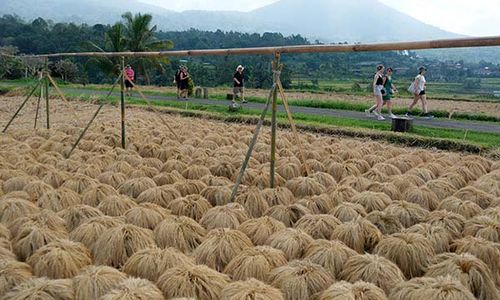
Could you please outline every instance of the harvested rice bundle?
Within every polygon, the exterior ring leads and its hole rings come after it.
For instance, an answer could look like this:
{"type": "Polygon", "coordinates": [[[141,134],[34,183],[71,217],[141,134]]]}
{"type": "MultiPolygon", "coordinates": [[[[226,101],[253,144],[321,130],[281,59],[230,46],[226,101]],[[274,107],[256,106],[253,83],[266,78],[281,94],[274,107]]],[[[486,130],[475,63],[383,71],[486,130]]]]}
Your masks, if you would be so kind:
{"type": "Polygon", "coordinates": [[[349,186],[339,185],[335,190],[330,193],[332,200],[332,204],[334,207],[344,202],[350,202],[352,198],[353,197],[359,193],[358,191],[353,188],[349,186]]]}
{"type": "Polygon", "coordinates": [[[122,281],[113,289],[108,292],[99,299],[104,300],[135,300],[144,299],[159,300],[163,300],[164,298],[161,292],[156,285],[149,281],[144,279],[134,278],[130,278],[122,281]]]}
{"type": "Polygon", "coordinates": [[[137,204],[134,200],[129,197],[125,195],[114,195],[110,196],[106,196],[98,205],[97,208],[106,215],[111,216],[115,216],[115,217],[124,215],[128,210],[132,208],[137,206],[137,204]]]}
{"type": "Polygon", "coordinates": [[[90,187],[96,185],[97,185],[98,182],[94,179],[90,177],[80,174],[74,174],[65,181],[61,186],[62,187],[70,189],[80,194],[81,194],[90,187]]]}
{"type": "Polygon", "coordinates": [[[39,208],[31,202],[27,200],[15,198],[5,198],[0,201],[0,223],[8,224],[8,223],[13,221],[20,217],[39,212],[39,208]]]}
{"type": "Polygon", "coordinates": [[[274,269],[270,274],[269,280],[272,286],[280,289],[283,293],[286,300],[291,300],[312,299],[316,294],[321,292],[328,286],[332,284],[334,280],[326,270],[319,265],[306,260],[304,261],[295,260],[284,266],[274,269]]]}
{"type": "Polygon", "coordinates": [[[61,239],[56,241],[51,242],[40,248],[31,256],[27,259],[27,263],[31,265],[35,275],[39,277],[47,277],[53,279],[73,278],[79,271],[83,267],[91,264],[92,262],[89,251],[83,244],[61,239]]]}
{"type": "Polygon", "coordinates": [[[207,186],[203,181],[197,180],[191,180],[187,179],[185,180],[179,181],[175,183],[174,183],[173,187],[178,190],[181,194],[183,196],[185,196],[193,194],[200,194],[203,189],[207,187],[207,186]]]}
{"type": "Polygon", "coordinates": [[[235,202],[241,204],[250,217],[255,218],[261,217],[269,208],[269,204],[263,196],[260,189],[253,187],[251,187],[236,197],[235,202]]]}
{"type": "Polygon", "coordinates": [[[360,217],[357,218],[357,219],[338,225],[334,230],[332,234],[331,239],[335,239],[339,240],[343,242],[352,249],[359,253],[363,253],[366,251],[371,251],[377,244],[382,238],[382,234],[375,225],[372,224],[368,221],[360,217]]]}
{"type": "Polygon", "coordinates": [[[96,264],[108,265],[114,267],[121,267],[131,255],[141,250],[155,245],[152,231],[129,224],[115,226],[107,230],[97,239],[92,250],[93,259],[96,264]]]}
{"type": "Polygon", "coordinates": [[[357,176],[348,176],[343,179],[339,182],[339,186],[347,186],[351,187],[358,192],[362,192],[366,190],[367,190],[368,186],[372,184],[374,182],[373,181],[367,178],[361,176],[355,177],[357,176]]]}
{"type": "Polygon", "coordinates": [[[449,172],[445,174],[438,178],[443,179],[445,179],[457,189],[460,189],[466,186],[467,185],[467,181],[462,176],[457,173],[453,172],[449,172]]]}
{"type": "Polygon", "coordinates": [[[402,199],[402,195],[398,188],[393,183],[389,182],[379,183],[380,182],[375,182],[371,184],[370,184],[367,189],[372,192],[378,192],[386,194],[391,199],[395,200],[402,199]]]}
{"type": "Polygon", "coordinates": [[[147,279],[151,281],[157,280],[167,269],[178,266],[193,265],[192,259],[180,252],[174,248],[161,249],[154,246],[154,247],[143,249],[133,254],[126,262],[123,266],[123,272],[131,276],[147,279]]]}
{"type": "Polygon", "coordinates": [[[387,300],[387,297],[383,290],[379,288],[373,284],[361,281],[356,282],[352,284],[348,282],[342,281],[333,284],[327,289],[318,296],[317,300],[346,300],[350,299],[359,300],[387,300]]]}
{"type": "Polygon", "coordinates": [[[163,166],[163,162],[160,160],[156,158],[143,158],[141,161],[142,165],[145,166],[152,168],[154,168],[159,171],[163,166]]]}
{"type": "Polygon", "coordinates": [[[390,197],[383,193],[372,192],[370,191],[366,191],[352,197],[351,202],[362,205],[365,209],[367,213],[377,210],[380,211],[384,210],[387,206],[391,204],[392,201],[390,197]]]}
{"type": "Polygon", "coordinates": [[[402,174],[400,170],[395,166],[391,164],[387,163],[377,163],[379,164],[375,164],[372,168],[374,170],[380,171],[382,173],[389,176],[400,175],[402,174]]]}
{"type": "Polygon", "coordinates": [[[106,266],[95,266],[91,265],[83,268],[78,275],[77,275],[72,279],[75,290],[75,300],[97,299],[116,287],[121,282],[127,278],[127,275],[113,268],[106,266]]]}
{"type": "Polygon", "coordinates": [[[106,197],[111,196],[119,196],[118,192],[111,185],[99,183],[91,187],[83,192],[82,199],[83,204],[95,207],[99,205],[106,197]]]}
{"type": "Polygon", "coordinates": [[[308,196],[319,195],[327,191],[326,190],[325,186],[321,185],[316,179],[309,177],[298,177],[291,180],[287,181],[286,186],[296,197],[303,197],[308,196]]]}
{"type": "Polygon", "coordinates": [[[414,156],[400,156],[398,157],[392,158],[386,161],[385,162],[385,163],[390,164],[398,168],[401,173],[405,173],[407,172],[422,162],[422,160],[418,159],[414,156]]]}
{"type": "Polygon", "coordinates": [[[453,238],[457,238],[461,237],[465,222],[465,218],[458,214],[444,210],[437,210],[430,213],[427,218],[425,222],[431,225],[443,227],[451,233],[453,238]]]}
{"type": "Polygon", "coordinates": [[[229,262],[242,251],[253,246],[251,240],[241,232],[239,231],[226,228],[212,229],[207,235],[206,239],[195,249],[193,253],[196,263],[200,264],[204,264],[213,269],[222,272],[229,262]]]}
{"type": "Polygon", "coordinates": [[[292,204],[295,200],[295,198],[293,194],[288,188],[282,187],[278,187],[271,189],[272,188],[265,189],[261,192],[267,201],[270,207],[277,205],[285,205],[292,204]]]}
{"type": "Polygon", "coordinates": [[[364,156],[363,155],[363,159],[367,161],[370,165],[371,166],[375,165],[375,164],[384,162],[391,163],[387,159],[381,156],[373,154],[369,154],[364,156]]]}
{"type": "Polygon", "coordinates": [[[34,177],[26,175],[23,175],[14,177],[7,179],[3,182],[2,190],[3,188],[4,193],[8,193],[16,191],[22,191],[26,185],[35,180],[36,180],[36,177],[34,177]]]}
{"type": "Polygon", "coordinates": [[[369,254],[360,255],[360,254],[348,258],[340,275],[340,278],[352,283],[359,281],[363,281],[371,283],[382,289],[386,293],[388,293],[397,285],[404,282],[405,278],[403,274],[396,264],[381,256],[369,254]]]}
{"type": "MultiPolygon", "coordinates": [[[[359,178],[364,178],[369,180],[371,184],[371,182],[385,182],[389,181],[390,177],[390,176],[383,172],[377,169],[372,168],[367,172],[361,175],[363,176],[359,178]]],[[[399,171],[397,168],[391,165],[390,166],[399,171]]],[[[358,192],[359,190],[361,193],[362,190],[358,188],[358,192]]]]}
{"type": "Polygon", "coordinates": [[[284,300],[283,296],[280,290],[267,285],[262,282],[255,279],[248,279],[250,280],[234,282],[226,286],[223,290],[221,296],[220,300],[233,300],[248,299],[271,300],[284,300]]]}
{"type": "Polygon", "coordinates": [[[487,216],[495,220],[500,221],[500,205],[496,206],[494,206],[484,210],[482,214],[482,215],[487,216]]]}
{"type": "Polygon", "coordinates": [[[32,223],[19,227],[12,241],[13,243],[13,248],[14,252],[20,260],[25,260],[30,256],[37,250],[47,244],[58,239],[64,239],[68,237],[67,231],[61,230],[53,230],[45,226],[42,226],[32,223]]]}
{"type": "Polygon", "coordinates": [[[171,210],[172,214],[180,216],[181,215],[189,217],[199,222],[202,217],[212,206],[203,196],[194,194],[172,200],[168,205],[168,208],[171,210]]]}
{"type": "Polygon", "coordinates": [[[232,259],[228,265],[224,268],[224,273],[230,276],[234,280],[245,280],[253,278],[266,282],[268,281],[269,274],[273,269],[287,264],[287,259],[282,251],[268,246],[256,246],[258,247],[248,248],[244,250],[232,259]]]}
{"type": "Polygon", "coordinates": [[[364,218],[369,221],[374,225],[380,230],[382,234],[387,235],[399,232],[402,232],[403,226],[397,217],[392,215],[388,215],[385,211],[373,211],[364,218]]]}
{"type": "Polygon", "coordinates": [[[500,222],[488,216],[479,215],[466,221],[463,232],[463,236],[472,236],[485,239],[493,242],[500,243],[500,222]]]}
{"type": "Polygon", "coordinates": [[[169,185],[173,184],[177,181],[184,179],[180,173],[176,171],[171,171],[173,172],[167,173],[163,172],[153,177],[153,179],[155,182],[157,186],[169,185]]]}
{"type": "Polygon", "coordinates": [[[494,196],[472,186],[468,186],[466,187],[461,189],[456,192],[453,196],[458,198],[464,201],[471,201],[477,204],[482,208],[485,209],[489,207],[491,203],[495,200],[494,196]]]}
{"type": "Polygon", "coordinates": [[[221,295],[223,288],[229,284],[230,280],[228,276],[211,269],[203,265],[196,265],[194,266],[180,266],[169,269],[161,276],[157,279],[157,285],[163,293],[166,299],[171,299],[179,297],[191,297],[200,300],[204,300],[221,299],[221,295]]]}
{"type": "Polygon", "coordinates": [[[200,224],[204,227],[209,230],[217,228],[225,228],[236,229],[242,223],[249,219],[244,207],[240,204],[236,203],[230,203],[223,206],[217,206],[209,209],[203,216],[200,220],[200,224]]]}
{"type": "Polygon", "coordinates": [[[65,188],[60,188],[58,189],[52,190],[45,193],[40,197],[38,198],[37,205],[41,208],[51,210],[55,212],[58,212],[69,207],[76,205],[81,204],[81,196],[77,193],[72,190],[65,188]]]}
{"type": "Polygon", "coordinates": [[[344,162],[347,165],[353,165],[359,170],[361,174],[367,172],[371,167],[372,166],[367,160],[363,159],[350,159],[344,162]]]}
{"type": "Polygon", "coordinates": [[[162,248],[173,247],[184,253],[189,253],[198,247],[205,239],[207,232],[204,228],[195,221],[189,218],[183,216],[179,217],[173,216],[167,216],[163,221],[158,224],[154,230],[154,235],[157,245],[162,248]]]}
{"type": "Polygon", "coordinates": [[[450,276],[458,280],[473,293],[476,298],[482,300],[499,299],[498,291],[495,286],[495,282],[488,267],[484,262],[472,255],[467,253],[459,255],[454,255],[447,259],[433,265],[429,267],[425,275],[429,277],[450,276]]]}
{"type": "Polygon", "coordinates": [[[225,161],[220,160],[215,164],[209,167],[209,172],[215,176],[219,176],[227,178],[232,178],[237,171],[237,170],[234,166],[229,160],[225,161]]]}
{"type": "Polygon", "coordinates": [[[72,230],[69,237],[71,241],[79,242],[85,245],[88,249],[92,249],[95,243],[100,236],[107,230],[114,227],[124,224],[122,220],[118,218],[107,216],[96,216],[98,217],[93,217],[87,220],[82,224],[72,230]]]}
{"type": "Polygon", "coordinates": [[[374,254],[382,256],[390,260],[396,264],[405,275],[408,278],[418,277],[423,275],[424,271],[429,264],[429,259],[435,255],[434,249],[432,243],[427,238],[420,234],[414,233],[396,233],[382,239],[374,249],[374,254]]]}
{"type": "Polygon", "coordinates": [[[263,215],[268,216],[282,222],[287,227],[293,227],[296,222],[305,215],[311,213],[307,208],[299,204],[293,204],[289,205],[277,205],[269,208],[263,215]]]}
{"type": "Polygon", "coordinates": [[[439,210],[444,210],[462,215],[465,219],[469,219],[481,213],[483,210],[479,205],[474,202],[467,200],[464,201],[453,196],[450,196],[440,202],[439,206],[436,208],[439,210]]]}
{"type": "Polygon", "coordinates": [[[201,195],[207,199],[209,201],[212,206],[223,205],[228,204],[229,202],[232,191],[230,187],[228,186],[208,186],[201,191],[201,195]]]}
{"type": "Polygon", "coordinates": [[[188,166],[183,162],[179,160],[173,159],[168,159],[163,165],[160,171],[163,172],[170,173],[174,171],[177,171],[179,174],[183,172],[188,166]]]}
{"type": "Polygon", "coordinates": [[[310,177],[315,179],[328,190],[334,190],[337,186],[336,180],[329,174],[324,172],[317,172],[311,175],[310,176],[310,177]]]}
{"type": "Polygon", "coordinates": [[[40,212],[17,218],[13,221],[8,223],[8,227],[12,238],[14,238],[18,235],[19,231],[23,229],[23,227],[35,226],[42,227],[58,232],[66,233],[66,226],[65,221],[61,218],[57,216],[57,214],[50,210],[43,209],[40,212]]]}
{"type": "Polygon", "coordinates": [[[47,299],[70,300],[74,300],[74,293],[72,281],[68,279],[63,279],[53,280],[44,277],[40,278],[32,278],[12,288],[7,294],[3,295],[3,300],[17,300],[40,299],[47,299]]]}
{"type": "Polygon", "coordinates": [[[4,295],[13,288],[27,281],[32,277],[31,267],[27,264],[19,262],[14,259],[0,259],[0,295],[4,295]]]}
{"type": "Polygon", "coordinates": [[[408,188],[403,194],[403,199],[409,202],[414,203],[419,205],[423,208],[429,211],[435,210],[439,204],[439,200],[434,192],[433,192],[428,188],[424,186],[418,187],[413,186],[408,188]]]}
{"type": "Polygon", "coordinates": [[[203,176],[207,175],[211,175],[210,171],[207,167],[199,165],[192,165],[187,168],[181,173],[184,178],[189,179],[194,179],[198,180],[202,178],[203,176]]]}
{"type": "Polygon", "coordinates": [[[498,179],[489,177],[486,177],[489,175],[486,175],[481,178],[475,182],[473,184],[474,187],[485,192],[500,198],[500,184],[498,183],[498,179]]]}
{"type": "Polygon", "coordinates": [[[0,223],[0,239],[4,239],[9,240],[11,239],[11,235],[10,231],[4,224],[0,223]]]}
{"type": "Polygon", "coordinates": [[[418,168],[414,168],[407,172],[406,174],[411,175],[415,175],[419,177],[424,181],[427,182],[436,179],[436,178],[433,172],[430,170],[426,168],[420,167],[416,167],[418,168]]]}
{"type": "Polygon", "coordinates": [[[467,182],[469,182],[477,180],[479,176],[478,176],[475,174],[468,168],[464,166],[456,166],[449,171],[452,172],[453,172],[459,175],[467,182]]]}
{"type": "Polygon", "coordinates": [[[30,197],[30,201],[34,202],[38,200],[42,195],[46,193],[54,190],[54,188],[48,184],[40,180],[36,180],[32,181],[26,185],[25,186],[23,190],[28,193],[30,197]]]}
{"type": "Polygon", "coordinates": [[[138,178],[130,179],[122,183],[118,186],[118,192],[133,198],[137,198],[143,192],[149,189],[154,188],[156,187],[156,183],[150,178],[146,177],[140,177],[142,178],[138,178]]]}
{"type": "Polygon", "coordinates": [[[103,184],[106,184],[111,186],[116,189],[124,182],[127,180],[127,176],[123,173],[111,171],[107,171],[97,176],[97,180],[103,184]]]}
{"type": "Polygon", "coordinates": [[[58,216],[62,218],[66,223],[66,228],[71,231],[89,219],[93,217],[101,216],[105,215],[98,209],[87,205],[75,205],[77,206],[72,206],[58,212],[58,216]]]}
{"type": "MultiPolygon", "coordinates": [[[[256,187],[260,189],[270,188],[270,179],[269,172],[266,167],[261,167],[257,172],[254,177],[248,185],[256,187]]],[[[279,174],[275,174],[275,185],[278,186],[284,186],[286,182],[286,180],[282,178],[279,174]]]]}
{"type": "Polygon", "coordinates": [[[254,219],[250,219],[242,223],[237,229],[242,232],[250,238],[254,245],[264,245],[269,237],[273,234],[286,228],[286,226],[281,222],[275,219],[270,217],[265,216],[260,218],[254,219]]]}
{"type": "Polygon", "coordinates": [[[416,204],[405,201],[395,201],[383,210],[387,216],[394,216],[400,221],[403,226],[407,228],[415,224],[423,222],[428,216],[429,212],[420,206],[416,204]]]}
{"type": "Polygon", "coordinates": [[[301,200],[297,201],[297,203],[305,207],[310,210],[314,214],[326,214],[332,210],[336,204],[334,199],[330,195],[325,193],[320,195],[302,198],[301,200]]]}
{"type": "Polygon", "coordinates": [[[162,207],[158,205],[151,203],[141,203],[141,204],[132,208],[125,212],[124,216],[125,218],[125,222],[131,224],[148,229],[153,230],[170,212],[162,207]]]}
{"type": "Polygon", "coordinates": [[[463,300],[472,300],[476,299],[469,290],[465,287],[457,280],[451,277],[447,276],[445,277],[439,277],[435,278],[427,277],[422,277],[414,278],[406,282],[400,283],[393,288],[389,296],[389,300],[421,300],[424,295],[426,300],[454,300],[458,299],[463,300]]]}
{"type": "Polygon", "coordinates": [[[148,189],[144,191],[137,197],[136,202],[139,203],[152,203],[160,206],[166,208],[168,208],[171,202],[178,198],[182,197],[181,193],[175,188],[173,186],[165,185],[166,186],[153,187],[148,189]]]}
{"type": "Polygon", "coordinates": [[[320,265],[327,270],[330,274],[332,278],[339,278],[339,277],[344,265],[348,258],[358,254],[357,252],[351,249],[341,242],[336,240],[331,241],[325,240],[315,240],[307,248],[305,253],[304,258],[312,262],[320,265]]]}
{"type": "Polygon", "coordinates": [[[208,186],[229,186],[233,184],[233,182],[229,179],[225,177],[219,177],[211,175],[207,175],[207,176],[202,177],[201,181],[207,185],[208,186]]]}
{"type": "Polygon", "coordinates": [[[441,226],[432,225],[427,223],[421,223],[412,226],[404,230],[404,233],[417,233],[422,235],[428,239],[432,245],[435,253],[438,254],[443,253],[449,251],[451,242],[453,238],[451,234],[448,230],[441,226]]]}
{"type": "Polygon", "coordinates": [[[342,222],[349,222],[359,217],[365,217],[367,214],[365,209],[359,204],[352,203],[348,202],[343,202],[336,206],[330,213],[332,215],[338,219],[342,222]]]}
{"type": "Polygon", "coordinates": [[[87,165],[79,168],[76,172],[76,173],[88,176],[92,178],[96,178],[98,176],[102,173],[102,168],[99,167],[95,165],[87,165]]]}
{"type": "Polygon", "coordinates": [[[295,228],[302,230],[308,234],[315,239],[329,239],[332,234],[334,229],[338,225],[342,222],[330,214],[321,214],[315,215],[311,214],[307,214],[298,220],[295,224],[295,228]]]}
{"type": "Polygon", "coordinates": [[[325,167],[323,164],[323,163],[316,159],[307,159],[306,162],[301,164],[301,172],[302,174],[306,174],[306,165],[308,166],[309,170],[311,170],[313,172],[326,172],[325,167]]]}
{"type": "Polygon", "coordinates": [[[279,163],[278,161],[278,165],[276,169],[276,172],[286,180],[290,180],[296,177],[302,176],[301,175],[301,169],[299,164],[291,163],[279,163]]]}
{"type": "Polygon", "coordinates": [[[42,181],[50,185],[54,188],[58,188],[67,180],[68,176],[67,174],[56,170],[52,170],[54,171],[49,171],[42,177],[42,181]]]}
{"type": "Polygon", "coordinates": [[[448,180],[440,179],[434,179],[436,180],[431,180],[427,182],[425,186],[435,193],[439,200],[440,199],[444,199],[454,194],[456,190],[456,189],[448,180]]]}
{"type": "Polygon", "coordinates": [[[288,260],[298,259],[303,257],[307,247],[315,240],[312,237],[303,231],[298,229],[290,228],[286,228],[286,229],[276,232],[267,239],[266,244],[272,247],[283,251],[285,255],[288,260]]]}

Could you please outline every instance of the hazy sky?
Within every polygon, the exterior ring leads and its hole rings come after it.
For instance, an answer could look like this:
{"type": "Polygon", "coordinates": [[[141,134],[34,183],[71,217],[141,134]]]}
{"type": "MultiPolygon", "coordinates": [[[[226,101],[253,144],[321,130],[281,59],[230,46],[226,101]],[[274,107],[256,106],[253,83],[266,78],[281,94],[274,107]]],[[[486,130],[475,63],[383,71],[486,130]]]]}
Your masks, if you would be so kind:
{"type": "MultiPolygon", "coordinates": [[[[500,0],[378,0],[384,3],[410,15],[424,22],[452,32],[476,36],[496,35],[500,35],[500,0]]],[[[140,1],[179,11],[190,9],[209,10],[232,10],[249,11],[254,9],[278,1],[276,0],[191,0],[187,1],[173,0],[140,0],[140,1]]],[[[356,1],[354,0],[344,0],[347,1],[356,1]]]]}

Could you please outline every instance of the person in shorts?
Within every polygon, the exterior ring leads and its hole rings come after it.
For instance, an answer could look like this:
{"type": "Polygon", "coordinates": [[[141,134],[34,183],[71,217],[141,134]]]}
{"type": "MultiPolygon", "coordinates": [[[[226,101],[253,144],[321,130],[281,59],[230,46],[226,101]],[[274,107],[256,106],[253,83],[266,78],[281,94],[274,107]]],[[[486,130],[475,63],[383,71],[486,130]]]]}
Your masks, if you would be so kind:
{"type": "Polygon", "coordinates": [[[241,65],[239,65],[236,70],[236,71],[233,76],[233,98],[232,102],[236,104],[236,99],[237,95],[240,95],[241,103],[247,103],[247,102],[244,97],[244,85],[245,77],[243,72],[245,68],[241,65]]]}
{"type": "Polygon", "coordinates": [[[183,66],[179,66],[179,67],[174,76],[174,81],[172,82],[176,85],[177,91],[177,99],[181,98],[180,97],[181,92],[180,83],[181,80],[180,79],[181,70],[183,66]]]}
{"type": "Polygon", "coordinates": [[[182,100],[187,100],[188,94],[189,83],[189,79],[190,75],[189,76],[187,67],[183,66],[180,71],[179,77],[180,81],[179,85],[180,93],[180,98],[184,99],[182,100]]]}
{"type": "MultiPolygon", "coordinates": [[[[382,106],[388,105],[387,106],[387,108],[389,113],[388,117],[392,119],[397,117],[392,112],[392,103],[391,99],[393,94],[398,91],[397,89],[394,85],[392,79],[393,72],[393,68],[392,67],[388,67],[386,71],[386,75],[383,78],[383,85],[384,89],[386,92],[382,96],[383,103],[382,106]]],[[[367,114],[371,113],[377,108],[377,104],[374,104],[368,111],[367,109],[367,114]]]]}
{"type": "Polygon", "coordinates": [[[365,112],[369,117],[372,112],[378,118],[376,119],[382,121],[386,119],[382,116],[381,111],[383,105],[383,101],[382,97],[386,94],[384,87],[384,71],[385,67],[382,65],[378,65],[376,69],[377,70],[374,76],[373,83],[373,91],[376,101],[374,105],[369,109],[365,110],[365,112]]]}
{"type": "Polygon", "coordinates": [[[428,118],[433,118],[433,116],[429,114],[428,109],[428,105],[426,93],[426,81],[425,76],[427,69],[423,66],[419,68],[419,74],[415,78],[412,84],[409,89],[413,94],[414,98],[412,102],[409,106],[406,116],[412,116],[412,111],[415,105],[420,101],[422,106],[422,116],[428,118]]]}
{"type": "Polygon", "coordinates": [[[131,96],[132,96],[133,83],[135,75],[135,73],[131,66],[129,65],[127,65],[124,71],[125,75],[126,75],[125,82],[126,91],[126,95],[131,96]]]}

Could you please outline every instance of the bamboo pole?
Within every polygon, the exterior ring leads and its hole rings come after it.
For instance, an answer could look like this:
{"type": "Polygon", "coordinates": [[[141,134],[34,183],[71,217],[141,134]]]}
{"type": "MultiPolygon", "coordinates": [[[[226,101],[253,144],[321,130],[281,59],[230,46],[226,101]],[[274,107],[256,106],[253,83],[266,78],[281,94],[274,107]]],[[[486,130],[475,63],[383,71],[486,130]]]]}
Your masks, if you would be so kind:
{"type": "Polygon", "coordinates": [[[121,70],[122,74],[121,79],[122,77],[121,84],[121,134],[121,144],[123,149],[125,149],[126,145],[125,128],[125,99],[124,95],[125,81],[125,76],[123,76],[125,73],[125,69],[124,58],[122,55],[121,60],[121,70]]]}
{"type": "Polygon", "coordinates": [[[44,71],[43,71],[45,76],[44,77],[45,98],[46,106],[46,128],[49,129],[50,129],[50,116],[49,97],[49,81],[47,77],[48,73],[49,75],[48,62],[48,58],[45,58],[45,66],[44,71]]]}
{"type": "Polygon", "coordinates": [[[78,115],[75,110],[70,104],[69,106],[69,101],[67,100],[55,81],[50,75],[51,74],[47,74],[46,76],[59,95],[64,101],[70,109],[71,110],[74,117],[77,122],[80,123],[80,119],[79,119],[78,115]]]}
{"type": "MultiPolygon", "coordinates": [[[[275,174],[276,152],[276,132],[277,126],[276,122],[277,112],[277,99],[278,89],[274,88],[273,92],[272,101],[272,106],[271,129],[271,146],[270,169],[270,187],[273,188],[275,187],[275,174]]],[[[273,76],[273,83],[276,87],[280,74],[280,67],[279,69],[280,61],[280,53],[276,52],[274,56],[274,60],[272,64],[273,76]]]]}
{"type": "Polygon", "coordinates": [[[35,86],[30,92],[20,106],[15,113],[11,118],[3,130],[2,133],[5,133],[8,128],[17,116],[22,109],[33,94],[39,86],[41,82],[39,81],[38,81],[35,86]]]}
{"type": "Polygon", "coordinates": [[[269,47],[238,48],[224,49],[183,50],[173,51],[141,52],[91,52],[69,53],[60,53],[24,56],[25,57],[74,57],[78,56],[97,57],[116,57],[120,56],[127,57],[177,57],[215,55],[267,55],[272,55],[278,51],[282,54],[303,53],[316,53],[349,52],[383,51],[404,50],[413,50],[470,47],[481,47],[500,46],[500,36],[492,36],[490,37],[481,37],[450,39],[446,39],[406,42],[377,43],[371,44],[346,44],[342,45],[336,44],[307,45],[269,47]]]}
{"type": "Polygon", "coordinates": [[[34,125],[34,129],[38,128],[37,127],[37,124],[39,112],[41,99],[43,95],[43,87],[40,88],[40,93],[38,97],[36,109],[34,125]]]}

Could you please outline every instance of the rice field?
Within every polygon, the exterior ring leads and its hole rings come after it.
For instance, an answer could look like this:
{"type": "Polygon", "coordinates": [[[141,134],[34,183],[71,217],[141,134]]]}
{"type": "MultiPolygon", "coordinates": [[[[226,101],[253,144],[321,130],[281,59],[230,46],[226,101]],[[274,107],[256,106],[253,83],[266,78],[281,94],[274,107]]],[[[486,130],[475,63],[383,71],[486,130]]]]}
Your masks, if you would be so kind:
{"type": "MultiPolygon", "coordinates": [[[[234,203],[229,203],[231,191],[253,134],[254,127],[169,115],[160,116],[174,128],[175,134],[166,128],[159,115],[137,108],[127,109],[127,149],[120,149],[119,108],[106,106],[70,159],[64,158],[83,126],[97,108],[94,104],[72,103],[72,109],[54,98],[52,102],[52,130],[33,129],[36,101],[28,105],[6,134],[0,135],[0,299],[17,299],[188,299],[331,300],[335,299],[378,300],[414,300],[500,299],[500,162],[481,157],[448,152],[398,147],[373,141],[306,134],[299,134],[307,162],[301,162],[298,145],[289,131],[280,131],[277,143],[277,188],[269,189],[270,128],[263,129],[234,203]]],[[[2,127],[23,99],[19,98],[0,98],[0,118],[2,127]]],[[[45,114],[41,114],[38,125],[43,126],[45,114]]]]}

